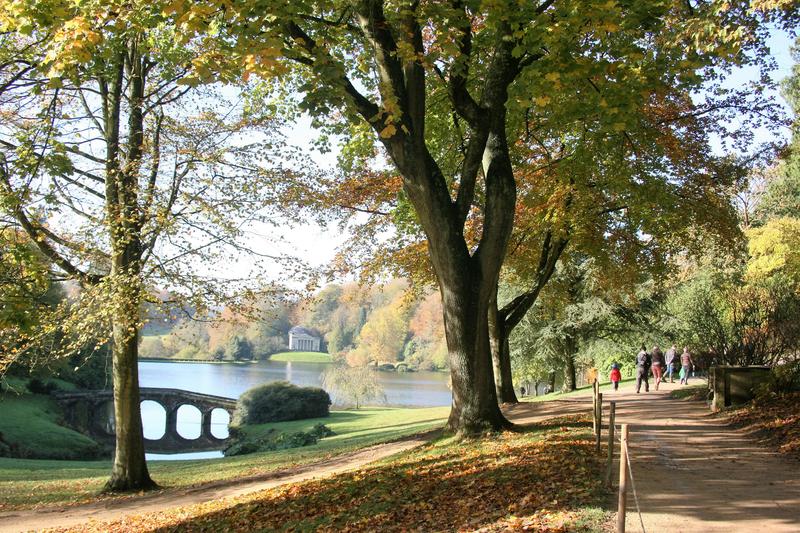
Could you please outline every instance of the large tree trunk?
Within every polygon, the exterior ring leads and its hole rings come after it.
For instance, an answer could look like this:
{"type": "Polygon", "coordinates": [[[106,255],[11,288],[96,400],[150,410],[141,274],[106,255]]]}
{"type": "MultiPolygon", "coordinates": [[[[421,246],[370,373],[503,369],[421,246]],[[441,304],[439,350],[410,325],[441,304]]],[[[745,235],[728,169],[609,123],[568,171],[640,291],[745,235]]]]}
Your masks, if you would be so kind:
{"type": "Polygon", "coordinates": [[[490,341],[496,393],[499,403],[518,403],[513,384],[511,368],[509,340],[505,322],[499,312],[497,305],[496,289],[490,303],[489,316],[490,341]]]}
{"type": "Polygon", "coordinates": [[[567,392],[577,390],[577,382],[575,360],[576,351],[577,351],[575,340],[570,336],[566,336],[564,343],[565,368],[564,373],[564,384],[563,389],[567,392]]]}
{"type": "Polygon", "coordinates": [[[142,104],[145,84],[143,65],[134,39],[126,53],[131,53],[126,60],[122,54],[117,59],[117,69],[108,89],[103,91],[105,116],[107,153],[106,166],[106,202],[111,248],[111,270],[109,278],[111,296],[113,339],[113,369],[115,432],[115,453],[111,476],[104,489],[110,491],[142,490],[155,487],[146,465],[140,405],[140,396],[138,374],[138,323],[142,298],[141,265],[142,256],[141,235],[142,228],[138,200],[138,178],[144,140],[142,104]],[[127,161],[122,165],[120,126],[126,63],[129,70],[128,97],[130,104],[128,124],[127,161]]]}
{"type": "Polygon", "coordinates": [[[495,392],[490,353],[487,316],[488,304],[481,296],[479,284],[466,283],[459,287],[450,287],[448,283],[439,283],[443,302],[446,338],[448,347],[453,397],[452,407],[447,425],[449,429],[459,434],[479,434],[487,431],[503,429],[511,426],[500,410],[495,392]]]}
{"type": "Polygon", "coordinates": [[[150,477],[146,464],[140,406],[140,399],[138,373],[138,354],[137,331],[138,308],[118,313],[122,316],[113,317],[113,369],[115,432],[116,439],[114,460],[111,477],[106,483],[105,491],[122,491],[147,489],[157,486],[150,477]]]}

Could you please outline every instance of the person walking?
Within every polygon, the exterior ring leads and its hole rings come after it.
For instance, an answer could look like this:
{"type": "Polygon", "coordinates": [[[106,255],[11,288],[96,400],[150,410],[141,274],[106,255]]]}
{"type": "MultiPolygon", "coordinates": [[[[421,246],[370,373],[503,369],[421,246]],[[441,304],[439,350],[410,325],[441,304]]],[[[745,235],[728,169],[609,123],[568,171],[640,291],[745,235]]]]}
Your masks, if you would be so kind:
{"type": "Polygon", "coordinates": [[[680,357],[681,365],[681,378],[680,383],[688,386],[688,381],[691,370],[694,363],[688,350],[688,347],[684,347],[683,352],[680,357]]]}
{"type": "Polygon", "coordinates": [[[653,376],[655,380],[655,390],[659,390],[659,385],[662,380],[663,370],[665,363],[664,354],[660,349],[658,345],[654,345],[651,353],[652,369],[653,376]]]}
{"type": "Polygon", "coordinates": [[[669,348],[665,355],[666,374],[664,379],[669,378],[670,383],[674,383],[674,372],[677,352],[676,350],[676,346],[673,344],[670,349],[669,348]]]}
{"type": "Polygon", "coordinates": [[[618,363],[615,362],[611,364],[610,380],[613,384],[614,390],[618,390],[619,383],[621,380],[621,374],[618,363]]]}
{"type": "Polygon", "coordinates": [[[650,353],[647,352],[645,344],[641,344],[641,349],[636,358],[636,393],[640,392],[642,382],[644,382],[645,388],[645,392],[649,392],[649,375],[651,363],[650,353]]]}

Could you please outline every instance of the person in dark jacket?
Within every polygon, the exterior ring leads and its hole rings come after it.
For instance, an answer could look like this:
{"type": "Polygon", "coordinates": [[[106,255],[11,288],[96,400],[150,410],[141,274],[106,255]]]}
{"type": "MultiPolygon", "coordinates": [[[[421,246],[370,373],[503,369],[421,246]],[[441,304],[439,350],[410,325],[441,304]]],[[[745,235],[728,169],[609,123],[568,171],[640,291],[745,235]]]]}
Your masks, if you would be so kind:
{"type": "Polygon", "coordinates": [[[651,363],[651,358],[646,349],[645,345],[642,344],[641,349],[636,358],[636,392],[639,394],[642,382],[644,382],[645,388],[645,392],[649,392],[649,375],[651,363]]]}

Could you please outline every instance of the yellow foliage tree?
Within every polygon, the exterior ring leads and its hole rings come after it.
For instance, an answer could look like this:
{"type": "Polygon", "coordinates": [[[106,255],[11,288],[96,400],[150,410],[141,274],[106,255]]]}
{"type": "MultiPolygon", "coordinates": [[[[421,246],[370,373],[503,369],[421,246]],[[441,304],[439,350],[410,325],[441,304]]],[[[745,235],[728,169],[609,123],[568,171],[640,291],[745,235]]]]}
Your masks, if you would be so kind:
{"type": "Polygon", "coordinates": [[[389,304],[374,311],[369,317],[358,337],[355,353],[366,355],[368,361],[375,361],[379,363],[388,362],[395,362],[404,345],[408,333],[406,314],[401,296],[395,299],[389,304]]]}
{"type": "Polygon", "coordinates": [[[752,280],[762,280],[781,275],[785,276],[792,281],[795,287],[800,288],[800,219],[787,217],[769,220],[764,226],[753,228],[747,231],[749,253],[750,257],[747,266],[747,277],[752,280]]]}

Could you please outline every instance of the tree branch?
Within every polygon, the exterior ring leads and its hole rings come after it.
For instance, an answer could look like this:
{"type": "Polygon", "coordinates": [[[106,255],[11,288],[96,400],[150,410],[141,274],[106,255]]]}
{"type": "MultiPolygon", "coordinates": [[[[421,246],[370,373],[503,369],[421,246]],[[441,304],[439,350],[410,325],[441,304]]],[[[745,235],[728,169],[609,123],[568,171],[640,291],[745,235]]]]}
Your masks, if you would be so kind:
{"type": "MultiPolygon", "coordinates": [[[[54,235],[48,230],[42,226],[31,221],[19,203],[15,203],[10,206],[11,213],[30,237],[31,241],[35,243],[38,249],[56,265],[73,278],[88,284],[97,284],[104,278],[100,276],[86,273],[78,268],[62,255],[48,242],[47,238],[54,235]]],[[[15,196],[7,175],[4,170],[0,170],[0,174],[6,194],[10,196],[15,196]]]]}
{"type": "Polygon", "coordinates": [[[501,319],[505,322],[506,331],[510,333],[513,328],[517,325],[536,301],[541,290],[549,280],[554,272],[558,260],[569,243],[569,239],[559,237],[553,242],[552,233],[549,229],[545,236],[533,288],[521,294],[503,307],[499,312],[501,319]]]}

